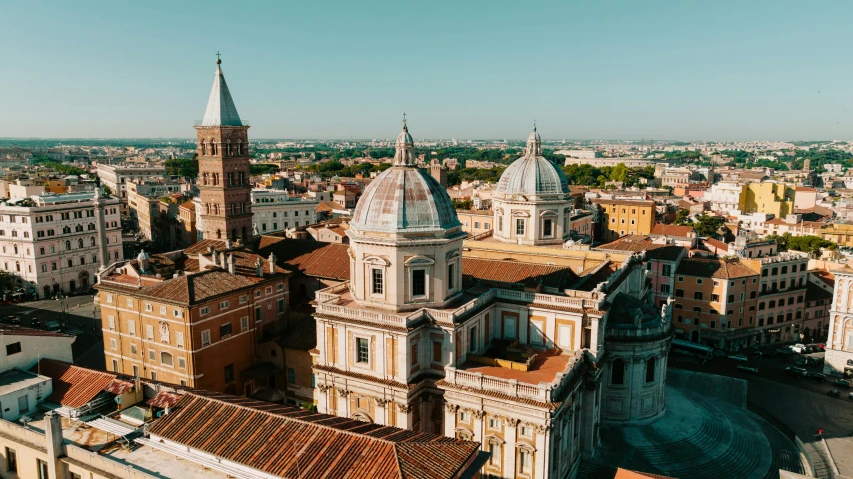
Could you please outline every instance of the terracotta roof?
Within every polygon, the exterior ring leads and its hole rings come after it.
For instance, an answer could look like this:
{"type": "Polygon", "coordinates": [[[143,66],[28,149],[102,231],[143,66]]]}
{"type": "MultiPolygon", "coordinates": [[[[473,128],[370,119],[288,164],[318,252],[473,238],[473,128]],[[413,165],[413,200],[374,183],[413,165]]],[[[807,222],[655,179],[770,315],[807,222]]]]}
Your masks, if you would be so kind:
{"type": "Polygon", "coordinates": [[[222,251],[226,250],[226,245],[225,241],[221,240],[208,239],[204,239],[192,245],[184,250],[184,254],[189,255],[193,255],[203,253],[207,253],[210,246],[214,246],[217,251],[222,251]]]}
{"type": "Polygon", "coordinates": [[[811,192],[816,192],[817,190],[813,188],[809,187],[801,186],[796,186],[795,189],[796,191],[811,192]]]}
{"type": "Polygon", "coordinates": [[[149,431],[152,436],[159,436],[205,453],[277,476],[294,477],[352,478],[399,479],[433,479],[457,477],[471,462],[478,453],[480,444],[332,416],[311,413],[296,408],[213,393],[188,393],[181,397],[171,412],[154,422],[149,431]]]}
{"type": "Polygon", "coordinates": [[[727,279],[753,276],[757,276],[761,273],[756,272],[738,261],[734,261],[717,259],[706,259],[690,258],[688,259],[683,259],[676,270],[676,274],[707,278],[712,278],[727,279]]]}
{"type": "Polygon", "coordinates": [[[596,266],[583,271],[580,276],[581,276],[580,280],[570,288],[585,291],[591,291],[600,283],[606,281],[611,275],[617,271],[619,265],[610,260],[605,260],[604,262],[596,266]]]}
{"type": "Polygon", "coordinates": [[[267,257],[272,251],[278,259],[278,264],[289,270],[298,272],[308,276],[332,279],[343,281],[350,279],[350,261],[348,253],[349,246],[345,244],[318,242],[291,239],[265,235],[261,237],[258,253],[267,257]]]}
{"type": "Polygon", "coordinates": [[[616,474],[613,479],[673,479],[671,477],[642,472],[631,471],[626,469],[618,468],[616,474]]]}
{"type": "Polygon", "coordinates": [[[159,391],[155,396],[146,402],[149,406],[161,408],[171,407],[179,400],[180,396],[177,394],[163,391],[159,391]]]}
{"type": "Polygon", "coordinates": [[[693,226],[684,226],[663,224],[658,223],[654,227],[651,233],[653,235],[688,237],[690,234],[695,236],[695,232],[693,226]]]}
{"type": "Polygon", "coordinates": [[[179,206],[182,209],[191,210],[195,210],[195,203],[190,200],[183,203],[179,206]]]}
{"type": "Polygon", "coordinates": [[[610,243],[600,245],[594,248],[596,250],[609,250],[620,251],[637,252],[647,250],[656,246],[647,235],[627,235],[619,238],[610,243]]]}
{"type": "Polygon", "coordinates": [[[36,329],[13,325],[4,324],[0,324],[0,335],[30,336],[62,337],[65,338],[74,337],[66,334],[36,329]]]}
{"type": "Polygon", "coordinates": [[[335,202],[327,201],[322,201],[318,203],[316,210],[318,212],[330,212],[334,210],[339,210],[344,208],[335,202]]]}
{"type": "Polygon", "coordinates": [[[531,286],[540,283],[545,287],[558,288],[567,287],[567,283],[575,281],[578,277],[571,269],[571,267],[518,262],[516,261],[496,260],[462,257],[462,274],[468,276],[482,280],[503,283],[519,283],[531,286]]]}
{"type": "Polygon", "coordinates": [[[811,272],[814,276],[814,277],[818,279],[829,286],[834,287],[835,283],[835,279],[834,274],[828,271],[824,270],[816,270],[811,272]]]}
{"type": "Polygon", "coordinates": [[[233,275],[223,270],[211,270],[196,274],[181,276],[142,288],[137,292],[137,296],[157,298],[164,300],[188,305],[197,303],[213,297],[240,289],[252,287],[259,282],[259,278],[250,278],[240,275],[233,275]]]}
{"type": "Polygon", "coordinates": [[[99,394],[109,388],[121,391],[121,385],[113,385],[116,378],[114,374],[82,368],[66,362],[49,359],[42,359],[39,363],[31,368],[31,371],[52,378],[53,393],[46,400],[72,408],[79,408],[90,402],[99,394]]]}
{"type": "Polygon", "coordinates": [[[708,250],[714,252],[719,251],[728,252],[730,246],[726,243],[712,238],[706,238],[702,240],[708,250]]]}

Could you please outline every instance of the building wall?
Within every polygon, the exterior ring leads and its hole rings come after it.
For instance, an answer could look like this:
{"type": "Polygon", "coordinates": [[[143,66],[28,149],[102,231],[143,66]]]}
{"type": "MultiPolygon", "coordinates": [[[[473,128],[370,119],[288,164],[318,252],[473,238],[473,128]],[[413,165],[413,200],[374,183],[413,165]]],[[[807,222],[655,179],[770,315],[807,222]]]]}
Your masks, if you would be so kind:
{"type": "Polygon", "coordinates": [[[804,255],[782,253],[772,257],[755,260],[743,260],[749,267],[761,273],[757,316],[756,333],[759,344],[767,344],[794,341],[800,341],[801,330],[804,319],[805,297],[808,280],[808,258],[804,255]]]}
{"type": "Polygon", "coordinates": [[[46,358],[69,362],[73,362],[72,348],[71,346],[75,338],[71,336],[64,337],[48,336],[29,336],[9,334],[2,334],[0,338],[0,371],[5,371],[16,368],[26,371],[35,365],[40,358],[46,358]],[[20,352],[8,355],[6,347],[15,343],[20,343],[20,352]]]}
{"type": "Polygon", "coordinates": [[[274,328],[286,310],[288,290],[284,279],[260,283],[257,287],[237,290],[191,307],[179,304],[101,290],[99,294],[107,369],[130,375],[138,375],[153,379],[152,372],[161,381],[204,389],[243,395],[245,380],[239,374],[254,363],[256,345],[265,328],[274,328]],[[226,382],[225,368],[233,364],[233,381],[226,382]],[[163,361],[163,351],[172,355],[172,366],[163,361]],[[231,334],[225,333],[223,326],[231,324],[231,334]],[[205,334],[209,334],[210,343],[205,345],[205,334]],[[279,299],[285,309],[279,312],[279,299]],[[185,365],[181,368],[181,358],[185,359],[185,365]]]}
{"type": "Polygon", "coordinates": [[[783,218],[789,213],[793,212],[793,207],[795,195],[795,191],[791,188],[783,184],[764,182],[760,183],[749,183],[744,190],[741,200],[740,206],[740,210],[746,213],[758,212],[772,214],[779,218],[783,218]]]}
{"type": "Polygon", "coordinates": [[[600,206],[604,221],[602,225],[603,233],[602,241],[606,243],[614,241],[623,235],[646,235],[651,233],[655,223],[655,207],[653,202],[644,201],[640,202],[598,200],[594,202],[600,206]]]}
{"type": "Polygon", "coordinates": [[[469,211],[457,210],[457,216],[462,226],[462,230],[472,235],[478,235],[489,231],[493,229],[493,219],[492,215],[489,211],[485,211],[474,213],[469,211]]]}
{"type": "Polygon", "coordinates": [[[826,347],[824,370],[825,375],[842,376],[849,379],[853,378],[853,271],[850,267],[845,265],[844,267],[833,271],[835,278],[835,285],[830,313],[829,335],[826,347]]]}
{"type": "MultiPolygon", "coordinates": [[[[14,206],[0,207],[0,267],[20,278],[22,286],[30,286],[36,290],[40,298],[49,297],[61,288],[65,293],[95,284],[95,275],[100,265],[96,218],[91,200],[85,200],[41,206],[24,207],[14,206]]],[[[107,250],[110,256],[107,264],[122,259],[121,229],[118,199],[105,200],[104,214],[106,223],[107,250]]]]}
{"type": "Polygon", "coordinates": [[[494,197],[492,200],[494,217],[492,223],[494,238],[500,241],[525,245],[534,245],[557,244],[564,242],[569,236],[570,217],[572,210],[572,202],[570,198],[564,201],[512,201],[494,197]],[[523,232],[519,235],[518,222],[523,222],[523,232]],[[550,222],[550,235],[546,229],[546,222],[550,222]]]}

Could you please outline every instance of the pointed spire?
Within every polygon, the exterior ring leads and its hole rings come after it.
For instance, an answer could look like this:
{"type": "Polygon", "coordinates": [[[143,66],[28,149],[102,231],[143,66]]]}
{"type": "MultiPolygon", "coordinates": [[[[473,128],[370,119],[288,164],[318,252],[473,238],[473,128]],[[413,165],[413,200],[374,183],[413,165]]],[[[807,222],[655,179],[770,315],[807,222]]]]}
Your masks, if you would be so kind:
{"type": "Polygon", "coordinates": [[[414,166],[415,162],[414,157],[414,143],[407,127],[407,121],[405,111],[403,114],[403,128],[396,141],[396,150],[393,162],[393,166],[414,166]]]}
{"type": "Polygon", "coordinates": [[[227,85],[221,67],[221,60],[217,51],[217,68],[213,85],[204,117],[200,126],[243,126],[227,85]]]}

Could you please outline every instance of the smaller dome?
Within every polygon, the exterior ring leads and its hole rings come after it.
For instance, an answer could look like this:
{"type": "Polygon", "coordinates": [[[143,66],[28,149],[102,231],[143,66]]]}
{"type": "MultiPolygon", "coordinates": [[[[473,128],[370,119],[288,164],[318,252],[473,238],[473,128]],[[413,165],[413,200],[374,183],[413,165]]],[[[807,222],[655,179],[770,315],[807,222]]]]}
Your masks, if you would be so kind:
{"type": "Polygon", "coordinates": [[[529,196],[550,195],[565,195],[569,194],[568,181],[563,171],[541,155],[541,139],[535,127],[527,139],[527,146],[524,155],[516,160],[503,172],[494,193],[505,197],[519,195],[529,196]]]}
{"type": "Polygon", "coordinates": [[[403,129],[398,136],[396,141],[396,145],[406,145],[410,144],[413,145],[414,143],[413,139],[408,130],[406,125],[404,125],[403,129]]]}
{"type": "Polygon", "coordinates": [[[146,261],[150,259],[150,256],[143,249],[139,254],[137,257],[137,260],[142,261],[146,261]]]}

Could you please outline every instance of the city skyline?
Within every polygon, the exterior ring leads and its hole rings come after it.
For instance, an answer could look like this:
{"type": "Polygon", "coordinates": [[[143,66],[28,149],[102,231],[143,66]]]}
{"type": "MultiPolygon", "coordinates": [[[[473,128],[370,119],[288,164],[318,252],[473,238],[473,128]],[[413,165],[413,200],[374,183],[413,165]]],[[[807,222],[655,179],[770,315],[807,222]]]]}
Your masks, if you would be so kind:
{"type": "Polygon", "coordinates": [[[845,59],[843,21],[853,9],[843,2],[826,3],[820,12],[795,2],[756,2],[728,9],[735,3],[674,6],[663,1],[641,6],[622,2],[608,5],[510,4],[491,10],[480,4],[435,3],[427,12],[414,5],[338,4],[322,9],[311,5],[279,5],[179,4],[114,5],[106,3],[34,9],[25,4],[9,5],[0,24],[5,37],[0,53],[14,73],[0,78],[3,95],[0,135],[5,138],[188,138],[193,121],[201,118],[206,98],[198,93],[210,82],[218,49],[242,116],[257,127],[252,138],[387,139],[398,129],[402,111],[409,112],[415,138],[523,139],[536,119],[544,139],[789,140],[853,140],[853,99],[846,81],[853,69],[845,59]]]}

